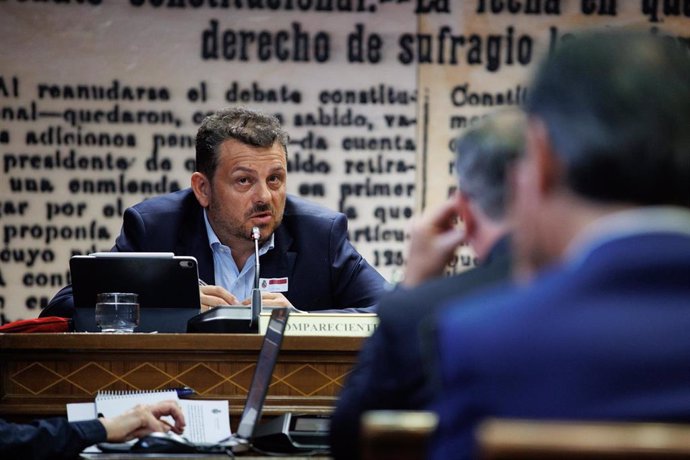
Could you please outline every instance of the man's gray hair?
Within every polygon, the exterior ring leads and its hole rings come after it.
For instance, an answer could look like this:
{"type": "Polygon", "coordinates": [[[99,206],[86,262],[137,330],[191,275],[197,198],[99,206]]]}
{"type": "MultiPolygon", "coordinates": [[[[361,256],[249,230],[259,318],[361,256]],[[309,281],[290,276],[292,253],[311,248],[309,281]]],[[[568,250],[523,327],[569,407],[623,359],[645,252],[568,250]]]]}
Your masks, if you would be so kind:
{"type": "Polygon", "coordinates": [[[498,112],[486,118],[459,137],[455,142],[456,169],[460,191],[467,195],[491,220],[500,221],[505,217],[508,194],[507,175],[514,162],[523,155],[526,124],[524,114],[517,109],[498,112]]]}

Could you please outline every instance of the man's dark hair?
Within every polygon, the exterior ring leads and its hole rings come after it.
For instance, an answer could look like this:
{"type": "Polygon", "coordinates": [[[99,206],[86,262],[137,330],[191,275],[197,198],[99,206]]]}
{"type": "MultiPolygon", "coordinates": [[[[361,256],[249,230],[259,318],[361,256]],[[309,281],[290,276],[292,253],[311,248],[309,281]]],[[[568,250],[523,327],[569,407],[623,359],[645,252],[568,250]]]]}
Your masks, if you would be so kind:
{"type": "Polygon", "coordinates": [[[248,145],[256,147],[271,147],[275,142],[279,142],[287,156],[288,133],[281,127],[279,120],[274,116],[245,108],[235,107],[220,110],[206,117],[198,130],[196,137],[196,170],[204,174],[209,180],[213,180],[218,161],[218,150],[221,144],[230,139],[234,139],[248,145]]]}
{"type": "Polygon", "coordinates": [[[618,32],[588,32],[562,45],[542,63],[531,86],[526,111],[544,122],[554,149],[565,169],[565,184],[574,192],[591,200],[605,202],[624,202],[641,205],[672,204],[690,206],[690,59],[687,47],[683,48],[676,42],[646,33],[618,32]]]}
{"type": "Polygon", "coordinates": [[[473,200],[487,216],[496,222],[505,218],[508,185],[507,180],[508,171],[516,160],[521,157],[524,147],[524,117],[519,110],[500,112],[486,118],[458,138],[455,144],[456,168],[460,190],[473,200]]]}

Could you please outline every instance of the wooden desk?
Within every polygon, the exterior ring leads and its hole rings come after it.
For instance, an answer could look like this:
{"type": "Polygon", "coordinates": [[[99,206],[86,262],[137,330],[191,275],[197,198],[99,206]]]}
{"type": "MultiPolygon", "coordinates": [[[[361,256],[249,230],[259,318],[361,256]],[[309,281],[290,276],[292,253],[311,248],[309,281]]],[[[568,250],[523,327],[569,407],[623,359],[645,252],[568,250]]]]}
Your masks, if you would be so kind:
{"type": "MultiPolygon", "coordinates": [[[[17,421],[66,414],[65,403],[92,401],[98,390],[148,390],[187,386],[194,388],[202,399],[229,399],[233,421],[237,420],[242,410],[263,336],[239,334],[140,334],[60,333],[54,334],[0,334],[0,417],[17,421]]],[[[352,367],[364,339],[360,337],[293,337],[285,337],[263,414],[274,415],[287,411],[310,413],[329,413],[347,375],[352,367]]]]}
{"type": "MultiPolygon", "coordinates": [[[[228,460],[229,455],[183,454],[105,454],[101,453],[87,454],[82,453],[79,458],[83,460],[140,460],[150,458],[154,458],[157,460],[204,460],[210,459],[219,460],[228,460]]],[[[315,456],[313,455],[306,456],[297,454],[295,455],[282,455],[279,457],[294,460],[329,460],[333,457],[322,455],[315,456]]],[[[235,456],[244,460],[264,460],[270,456],[259,456],[250,453],[248,454],[240,453],[235,456]]]]}

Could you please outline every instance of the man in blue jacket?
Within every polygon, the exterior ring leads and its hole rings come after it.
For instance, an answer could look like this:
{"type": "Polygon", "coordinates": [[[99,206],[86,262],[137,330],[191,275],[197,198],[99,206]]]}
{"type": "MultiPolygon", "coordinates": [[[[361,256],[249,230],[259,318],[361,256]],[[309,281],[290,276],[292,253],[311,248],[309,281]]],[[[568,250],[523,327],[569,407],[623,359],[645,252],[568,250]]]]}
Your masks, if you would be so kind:
{"type": "Polygon", "coordinates": [[[474,428],[486,417],[540,419],[690,421],[690,164],[690,62],[686,48],[648,33],[583,33],[559,47],[537,71],[526,108],[529,116],[525,157],[517,167],[514,240],[516,261],[524,273],[536,274],[526,287],[509,287],[448,306],[437,319],[442,391],[434,406],[440,415],[439,433],[431,445],[434,459],[475,458],[474,428]]]}
{"type": "Polygon", "coordinates": [[[150,406],[137,406],[116,417],[70,422],[64,418],[53,418],[37,420],[28,424],[13,424],[0,419],[0,457],[8,459],[23,459],[30,460],[74,458],[87,447],[100,442],[124,442],[156,432],[165,432],[172,430],[181,435],[185,426],[184,415],[176,401],[163,401],[150,406]],[[174,427],[159,418],[163,416],[172,416],[175,422],[174,427]]]}
{"type": "Polygon", "coordinates": [[[397,289],[383,297],[378,307],[379,327],[365,344],[339,398],[331,423],[332,454],[337,459],[357,459],[360,455],[360,421],[364,412],[372,410],[413,409],[425,408],[431,401],[436,386],[428,378],[422,352],[422,327],[444,302],[484,289],[509,277],[511,264],[509,235],[511,227],[508,205],[507,178],[522,152],[524,141],[524,116],[518,111],[503,111],[492,115],[476,126],[463,133],[456,143],[456,168],[459,192],[438,208],[415,220],[411,226],[407,265],[404,278],[397,289]],[[461,242],[469,243],[480,261],[477,267],[450,277],[442,276],[461,242]],[[458,218],[463,219],[463,228],[457,226],[458,218]]]}
{"type": "MultiPolygon", "coordinates": [[[[122,230],[112,251],[173,252],[177,255],[194,256],[198,262],[200,279],[209,285],[200,287],[202,310],[221,305],[249,304],[254,277],[254,245],[251,235],[253,226],[260,229],[260,275],[262,279],[262,305],[267,306],[294,306],[302,310],[345,309],[366,309],[375,305],[386,281],[353,247],[347,237],[347,221],[344,215],[286,194],[288,136],[275,117],[243,108],[232,108],[219,111],[203,120],[196,137],[196,170],[191,177],[191,188],[147,200],[125,211],[122,230]]],[[[71,316],[74,308],[71,287],[66,287],[54,297],[41,315],[71,316]]]]}

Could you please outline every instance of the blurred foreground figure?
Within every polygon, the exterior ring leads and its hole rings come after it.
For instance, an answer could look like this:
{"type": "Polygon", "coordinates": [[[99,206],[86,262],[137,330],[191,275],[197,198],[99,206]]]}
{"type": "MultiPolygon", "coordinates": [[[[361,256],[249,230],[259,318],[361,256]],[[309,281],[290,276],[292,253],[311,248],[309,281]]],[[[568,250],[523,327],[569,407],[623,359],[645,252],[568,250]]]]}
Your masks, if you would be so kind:
{"type": "Polygon", "coordinates": [[[437,437],[431,444],[433,459],[470,458],[475,452],[472,429],[485,417],[552,419],[690,421],[690,222],[690,65],[687,49],[649,35],[622,32],[585,34],[562,46],[542,64],[531,86],[525,158],[518,165],[515,187],[515,262],[535,276],[527,286],[501,289],[444,310],[437,321],[442,392],[435,405],[441,419],[437,437]]]}
{"type": "Polygon", "coordinates": [[[433,383],[428,380],[422,355],[420,328],[444,301],[476,291],[509,276],[511,264],[509,249],[510,224],[506,207],[506,177],[524,148],[524,116],[515,110],[496,114],[465,133],[456,143],[456,169],[460,191],[439,207],[426,213],[411,226],[407,265],[401,286],[383,298],[378,308],[380,320],[378,328],[364,346],[357,364],[341,392],[331,424],[332,453],[336,459],[353,459],[360,455],[360,418],[365,411],[380,409],[419,409],[429,405],[434,389],[433,383]],[[462,241],[471,245],[481,263],[478,267],[451,277],[443,277],[445,269],[462,241]],[[457,227],[458,217],[464,222],[464,232],[457,227]]]}

